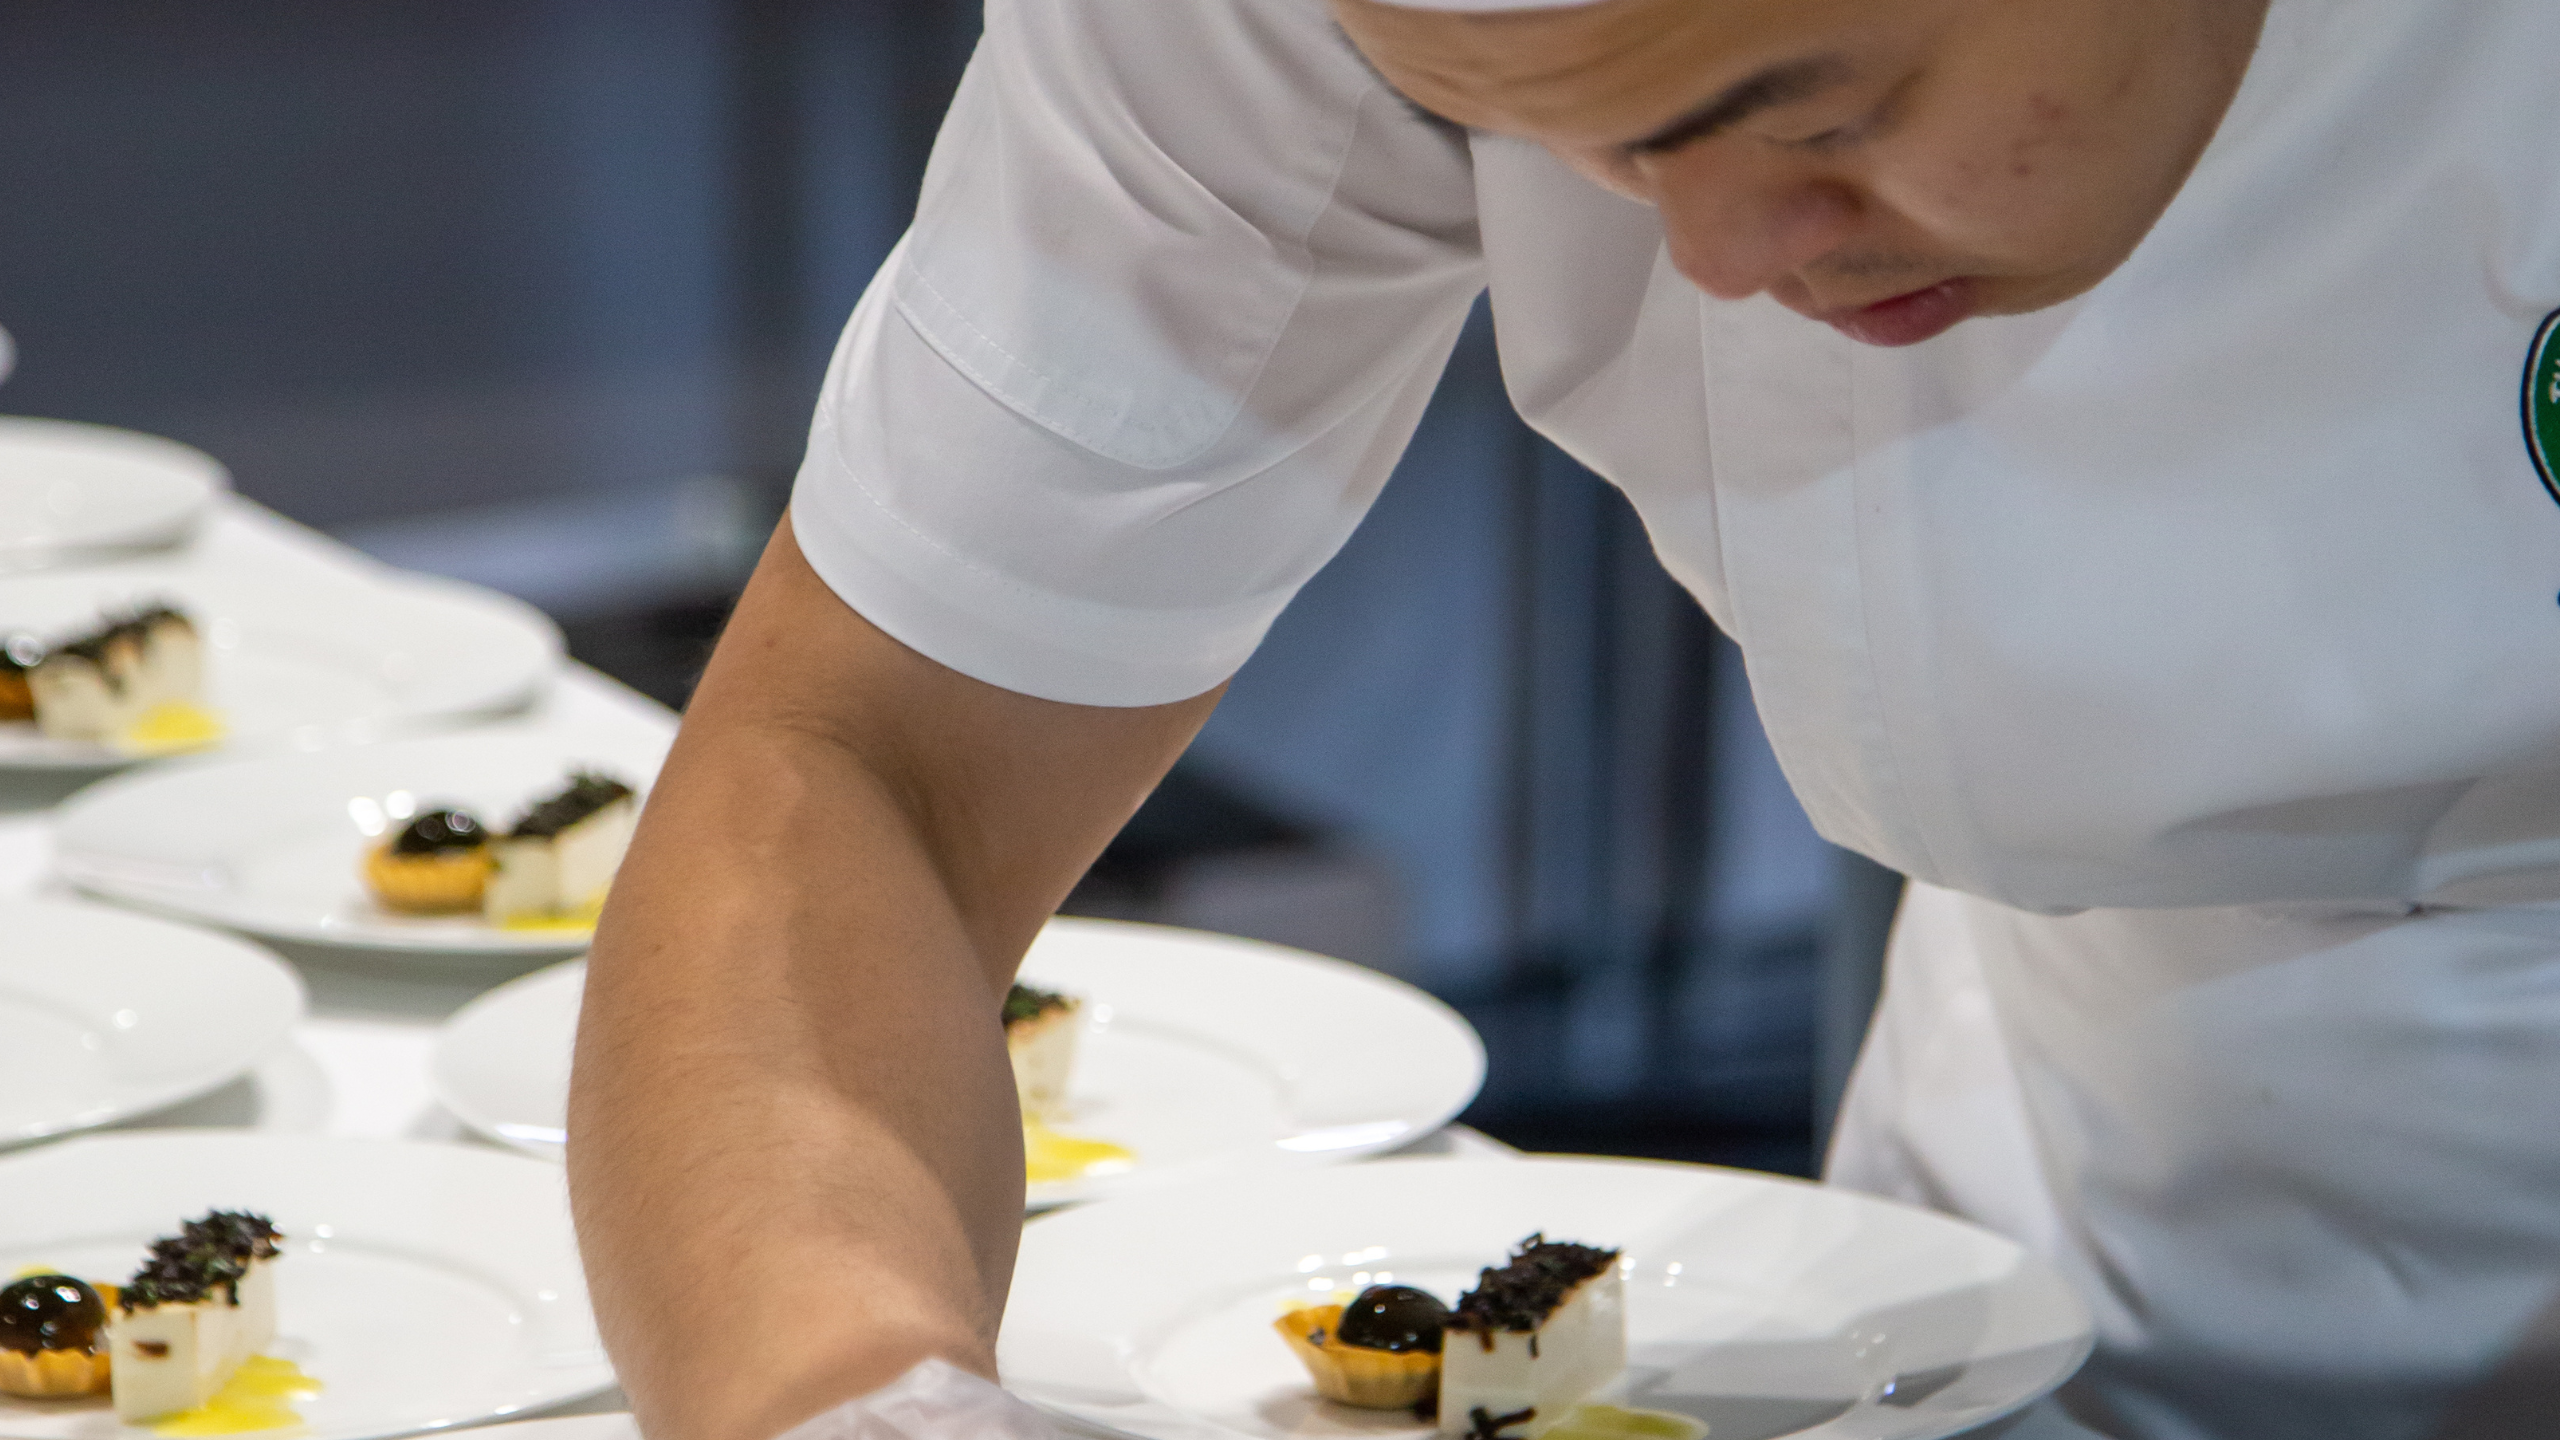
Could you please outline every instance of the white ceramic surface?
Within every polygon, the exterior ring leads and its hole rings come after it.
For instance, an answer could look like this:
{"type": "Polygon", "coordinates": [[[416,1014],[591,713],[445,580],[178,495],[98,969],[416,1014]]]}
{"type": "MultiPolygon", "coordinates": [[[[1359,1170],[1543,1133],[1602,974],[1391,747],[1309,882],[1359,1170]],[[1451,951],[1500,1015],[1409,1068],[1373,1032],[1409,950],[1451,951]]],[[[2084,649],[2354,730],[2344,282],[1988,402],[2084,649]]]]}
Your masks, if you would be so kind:
{"type": "MultiPolygon", "coordinates": [[[[562,645],[556,625],[521,601],[457,581],[386,571],[371,579],[316,583],[306,574],[273,575],[252,569],[212,573],[174,561],[0,577],[0,630],[27,630],[48,638],[78,631],[105,612],[147,601],[171,602],[195,620],[204,643],[207,701],[228,727],[224,747],[237,752],[288,743],[303,748],[465,720],[520,706],[536,695],[561,663],[562,645]]],[[[136,757],[96,743],[47,738],[30,722],[0,723],[0,769],[102,769],[129,763],[136,757]]]]}
{"type": "Polygon", "coordinates": [[[229,487],[229,475],[217,461],[190,446],[149,435],[99,425],[0,415],[0,570],[73,562],[101,551],[168,545],[184,537],[217,494],[229,487]]]}
{"type": "MultiPolygon", "coordinates": [[[[560,1169],[498,1151],[455,1145],[274,1136],[240,1131],[145,1131],[80,1139],[0,1159],[0,1275],[38,1265],[113,1283],[129,1275],[150,1240],[215,1207],[266,1213],[288,1237],[277,1273],[280,1340],[266,1353],[293,1361],[327,1388],[297,1405],[308,1425],[293,1440],[363,1440],[525,1413],[590,1395],[613,1383],[589,1311],[560,1169]]],[[[149,1429],[119,1426],[104,1402],[27,1402],[0,1397],[0,1436],[8,1440],[85,1440],[149,1436],[149,1429]]]]}
{"type": "Polygon", "coordinates": [[[8,903],[8,941],[0,947],[0,1146],[112,1123],[202,1096],[246,1074],[277,1050],[306,1007],[299,977],[274,957],[236,939],[82,902],[20,897],[8,903]]]}
{"type": "Polygon", "coordinates": [[[663,760],[665,741],[620,735],[583,745],[540,729],[495,729],[346,749],[149,767],[84,788],[58,811],[55,865],[64,878],[92,893],[165,913],[278,939],[362,949],[443,954],[567,954],[586,948],[586,932],[503,930],[470,916],[406,917],[375,906],[361,880],[362,855],[375,838],[418,809],[460,804],[493,826],[507,826],[528,803],[558,789],[573,768],[596,768],[645,791],[663,760]]]}
{"type": "Polygon", "coordinates": [[[1356,1410],[1321,1400],[1271,1325],[1295,1298],[1389,1282],[1418,1285],[1451,1300],[1528,1233],[1624,1249],[1631,1360],[1623,1403],[1706,1419],[1712,1440],[1802,1435],[1837,1440],[1925,1440],[1957,1434],[2021,1407],[2066,1379],[2088,1354],[2088,1313],[2056,1274],[2006,1239],[1944,1217],[1835,1189],[1711,1167],[1582,1160],[1459,1161],[1399,1160],[1130,1197],[1035,1219],[1026,1228],[999,1348],[999,1365],[1016,1394],[1057,1411],[1150,1440],[1425,1435],[1409,1413],[1356,1410]]]}
{"type": "MultiPolygon", "coordinates": [[[[1128,1172],[1032,1188],[1035,1207],[1201,1178],[1276,1171],[1365,1155],[1419,1139],[1442,1126],[1472,1099],[1483,1078],[1483,1049],[1466,1021],[1424,993],[1363,968],[1274,945],[1167,927],[1060,918],[1046,926],[1023,965],[1024,980],[1088,1001],[1068,1113],[1055,1128],[1129,1147],[1137,1162],[1128,1172]]],[[[434,1071],[440,1098],[466,1125],[536,1153],[558,1153],[583,966],[572,963],[520,979],[485,995],[452,1017],[440,1039],[434,1071]]]]}
{"type": "Polygon", "coordinates": [[[626,1410],[605,1413],[561,1416],[512,1422],[484,1427],[474,1434],[487,1436],[489,1440],[641,1440],[633,1418],[626,1410]]]}

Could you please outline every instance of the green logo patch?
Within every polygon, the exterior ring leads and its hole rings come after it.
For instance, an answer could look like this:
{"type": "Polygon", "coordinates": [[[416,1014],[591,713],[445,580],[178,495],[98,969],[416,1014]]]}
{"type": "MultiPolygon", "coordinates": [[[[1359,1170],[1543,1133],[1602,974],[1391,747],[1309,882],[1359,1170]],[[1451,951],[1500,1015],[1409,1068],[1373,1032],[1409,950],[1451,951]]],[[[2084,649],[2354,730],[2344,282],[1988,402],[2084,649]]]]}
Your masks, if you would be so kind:
{"type": "Polygon", "coordinates": [[[2547,317],[2534,337],[2524,375],[2522,411],[2526,442],[2544,485],[2555,501],[2560,501],[2560,478],[2555,478],[2555,468],[2560,466],[2560,310],[2547,317]]]}

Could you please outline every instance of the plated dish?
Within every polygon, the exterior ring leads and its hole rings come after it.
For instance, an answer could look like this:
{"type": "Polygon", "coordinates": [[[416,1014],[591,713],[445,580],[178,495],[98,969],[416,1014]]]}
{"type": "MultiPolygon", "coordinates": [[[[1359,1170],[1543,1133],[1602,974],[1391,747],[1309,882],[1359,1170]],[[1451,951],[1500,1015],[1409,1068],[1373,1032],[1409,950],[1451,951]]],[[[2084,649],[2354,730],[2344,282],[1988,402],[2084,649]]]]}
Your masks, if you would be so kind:
{"type": "Polygon", "coordinates": [[[65,879],[93,894],[181,917],[283,940],[395,952],[459,954],[572,954],[588,944],[601,876],[611,870],[587,823],[613,812],[611,859],[618,860],[631,802],[653,780],[666,748],[664,738],[612,733],[577,741],[531,726],[303,754],[178,764],[119,776],[80,792],[58,812],[56,866],[65,879]],[[396,908],[379,893],[379,860],[426,816],[465,810],[508,832],[476,855],[454,857],[476,889],[446,895],[449,905],[396,908]],[[581,771],[611,776],[635,793],[540,834],[545,803],[559,798],[581,771]],[[509,854],[533,874],[503,891],[508,910],[490,909],[492,868],[509,854]]]}
{"type": "Polygon", "coordinates": [[[17,1440],[267,1433],[303,1440],[357,1440],[470,1423],[575,1400],[611,1384],[586,1301],[559,1170],[502,1153],[444,1145],[276,1137],[229,1130],[93,1136],[0,1159],[0,1274],[85,1282],[102,1311],[86,1342],[78,1336],[82,1297],[50,1285],[54,1351],[108,1371],[108,1391],[44,1399],[0,1395],[0,1437],[17,1440]]]}
{"type": "Polygon", "coordinates": [[[0,571],[81,561],[103,552],[164,546],[183,539],[217,495],[230,487],[227,471],[209,456],[178,442],[113,427],[26,417],[0,416],[0,571]]]}
{"type": "MultiPolygon", "coordinates": [[[[1565,1360],[1547,1421],[1573,1436],[1575,1406],[1604,1406],[1591,1433],[1670,1440],[1702,1423],[1709,1440],[1760,1440],[1780,1436],[1931,1440],[1986,1424],[2042,1396],[2077,1369],[2092,1343],[2089,1316],[2057,1274],[2007,1240],[1947,1218],[1844,1191],[1711,1167],[1613,1161],[1403,1159],[1131,1197],[1038,1218],[1027,1225],[998,1353],[1008,1384],[1022,1397],[1068,1417],[1150,1440],[1470,1434],[1477,1407],[1502,1437],[1529,1434],[1542,1396],[1530,1367],[1565,1360]],[[1497,1319],[1497,1349],[1479,1354],[1464,1414],[1434,1418],[1328,1400],[1274,1324],[1387,1284],[1458,1301],[1540,1233],[1616,1252],[1607,1268],[1566,1283],[1538,1315],[1497,1319]],[[1528,1357],[1528,1339],[1560,1335],[1582,1286],[1606,1274],[1623,1294],[1623,1365],[1609,1354],[1604,1318],[1613,1298],[1591,1291],[1581,1336],[1528,1357]],[[1612,1374],[1587,1390],[1585,1370],[1612,1374]]],[[[1483,1338],[1455,1329],[1444,1336],[1444,1360],[1483,1338]]]]}
{"type": "Polygon", "coordinates": [[[21,896],[8,907],[8,938],[0,951],[0,1146],[127,1120],[193,1099],[244,1075],[279,1046],[306,1009],[304,988],[295,972],[261,949],[229,937],[81,902],[21,896]]]}
{"type": "MultiPolygon", "coordinates": [[[[1078,1002],[1072,1012],[1036,1007],[1073,1044],[1062,1095],[1050,1088],[1053,1038],[1028,1036],[1031,1063],[1016,1068],[1032,1116],[1062,1141],[1115,1147],[1124,1161],[1030,1186],[1034,1207],[1210,1177],[1271,1174],[1374,1153],[1428,1136],[1463,1109],[1483,1081],[1483,1049],[1464,1019],[1417,990],[1363,968],[1260,942],[1157,926],[1061,917],[1047,925],[1023,966],[1026,983],[1078,1002]]],[[[557,1154],[563,1138],[570,1054],[584,970],[573,962],[500,986],[455,1014],[439,1039],[433,1075],[441,1101],[474,1130],[535,1153],[557,1154]]]]}
{"type": "Polygon", "coordinates": [[[327,583],[244,570],[209,573],[172,563],[153,562],[0,578],[0,638],[42,712],[46,656],[63,657],[56,687],[64,716],[80,701],[76,725],[0,706],[0,769],[104,769],[180,748],[310,746],[445,725],[518,707],[541,692],[563,653],[556,626],[522,602],[458,582],[386,572],[376,580],[327,583]],[[171,666],[109,648],[121,622],[165,615],[184,621],[186,645],[163,643],[156,654],[184,648],[189,696],[163,696],[161,678],[171,666]],[[207,723],[137,741],[128,732],[143,707],[121,704],[129,692],[127,676],[153,681],[148,701],[184,698],[207,713],[207,723]],[[70,651],[96,650],[96,664],[70,651]]]}

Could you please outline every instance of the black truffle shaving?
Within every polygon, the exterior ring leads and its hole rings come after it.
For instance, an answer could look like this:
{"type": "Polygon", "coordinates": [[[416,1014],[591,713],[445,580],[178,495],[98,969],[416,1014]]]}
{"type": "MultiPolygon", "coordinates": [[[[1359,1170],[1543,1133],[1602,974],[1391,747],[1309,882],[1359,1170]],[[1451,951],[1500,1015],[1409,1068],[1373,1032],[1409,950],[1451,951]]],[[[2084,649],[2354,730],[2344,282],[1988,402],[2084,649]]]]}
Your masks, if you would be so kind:
{"type": "Polygon", "coordinates": [[[1002,1019],[1007,1027],[1036,1018],[1072,1003],[1066,996],[1015,982],[1010,988],[1003,1004],[1002,1019]]]}
{"type": "Polygon", "coordinates": [[[559,793],[535,804],[512,826],[511,838],[551,838],[616,802],[634,794],[630,786],[595,772],[574,772],[569,785],[559,793]]]}
{"type": "Polygon", "coordinates": [[[1496,1416],[1490,1414],[1484,1406],[1472,1407],[1469,1413],[1470,1425],[1463,1440],[1512,1440],[1500,1433],[1505,1427],[1531,1421],[1537,1413],[1534,1406],[1496,1416]]]}
{"type": "Polygon", "coordinates": [[[162,620],[175,620],[183,624],[189,623],[183,614],[165,603],[152,602],[124,611],[109,613],[95,630],[58,643],[51,648],[58,653],[70,654],[100,664],[110,647],[118,640],[137,637],[162,620]]]}
{"type": "Polygon", "coordinates": [[[392,849],[396,854],[421,855],[478,848],[488,841],[487,831],[476,818],[463,810],[433,809],[417,815],[394,839],[392,849]]]}
{"type": "Polygon", "coordinates": [[[1477,1288],[1462,1294],[1445,1323],[1447,1329],[1480,1332],[1489,1348],[1493,1331],[1535,1332],[1577,1285],[1609,1268],[1619,1258],[1620,1251],[1566,1242],[1548,1242],[1540,1231],[1523,1241],[1504,1266],[1483,1268],[1477,1288]]]}
{"type": "Polygon", "coordinates": [[[255,1260],[275,1257],[281,1235],[266,1217],[246,1212],[213,1211],[201,1220],[186,1222],[178,1236],[154,1240],[148,1257],[119,1295],[118,1307],[125,1312],[161,1305],[199,1302],[220,1290],[229,1304],[239,1304],[237,1287],[255,1260]]]}

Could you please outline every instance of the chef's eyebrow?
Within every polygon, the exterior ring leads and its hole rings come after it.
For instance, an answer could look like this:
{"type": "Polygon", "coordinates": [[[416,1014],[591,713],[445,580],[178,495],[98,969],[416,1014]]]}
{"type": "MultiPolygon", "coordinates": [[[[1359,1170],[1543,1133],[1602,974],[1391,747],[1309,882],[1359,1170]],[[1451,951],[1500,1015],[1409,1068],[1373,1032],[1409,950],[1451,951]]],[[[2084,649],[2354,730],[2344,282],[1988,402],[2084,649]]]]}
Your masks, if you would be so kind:
{"type": "Polygon", "coordinates": [[[1620,148],[1629,155],[1659,155],[1724,130],[1760,111],[1805,100],[1850,78],[1851,66],[1839,55],[1823,55],[1771,65],[1733,84],[1669,124],[1620,148]]]}

